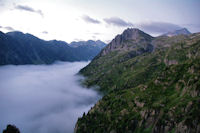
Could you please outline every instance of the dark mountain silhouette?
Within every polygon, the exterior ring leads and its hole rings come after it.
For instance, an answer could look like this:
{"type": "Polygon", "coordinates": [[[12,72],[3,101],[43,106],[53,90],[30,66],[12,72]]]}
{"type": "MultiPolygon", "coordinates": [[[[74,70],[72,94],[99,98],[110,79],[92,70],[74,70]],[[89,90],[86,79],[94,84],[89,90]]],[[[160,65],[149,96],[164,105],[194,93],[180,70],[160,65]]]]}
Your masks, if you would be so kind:
{"type": "Polygon", "coordinates": [[[19,129],[15,126],[13,125],[7,125],[7,127],[4,131],[3,129],[3,133],[20,133],[19,129]]]}
{"type": "Polygon", "coordinates": [[[89,41],[84,44],[88,44],[86,45],[79,45],[75,47],[73,47],[67,43],[63,41],[59,41],[55,40],[47,41],[40,39],[30,34],[25,34],[21,32],[15,31],[17,32],[10,32],[5,34],[2,32],[0,32],[0,65],[13,64],[50,64],[56,61],[85,61],[93,59],[101,50],[106,44],[100,41],[89,41]]]}

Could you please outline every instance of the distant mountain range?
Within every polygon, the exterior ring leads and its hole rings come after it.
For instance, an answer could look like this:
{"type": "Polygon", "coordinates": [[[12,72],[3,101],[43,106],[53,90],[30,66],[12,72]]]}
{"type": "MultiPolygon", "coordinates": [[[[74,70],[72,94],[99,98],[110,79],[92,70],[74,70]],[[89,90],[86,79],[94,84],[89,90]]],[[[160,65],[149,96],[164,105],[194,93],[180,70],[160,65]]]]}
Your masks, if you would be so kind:
{"type": "Polygon", "coordinates": [[[70,46],[73,47],[81,47],[79,46],[85,47],[90,46],[88,47],[94,46],[92,47],[97,47],[101,49],[104,47],[105,47],[105,43],[99,40],[96,41],[90,40],[86,41],[80,41],[76,42],[74,41],[70,43],[70,46]]]}
{"type": "MultiPolygon", "coordinates": [[[[47,41],[40,39],[30,34],[25,34],[21,32],[16,31],[7,33],[0,32],[0,65],[13,64],[50,64],[56,61],[81,61],[92,60],[106,45],[105,43],[99,40],[95,41],[91,40],[86,41],[72,42],[69,44],[63,41],[59,41],[55,40],[47,41]]],[[[126,30],[123,37],[118,35],[111,43],[108,48],[103,50],[100,54],[105,54],[113,49],[118,50],[115,48],[120,48],[120,43],[124,41],[123,38],[128,39],[125,37],[130,37],[131,31],[126,30]],[[118,44],[114,46],[113,43],[118,44]]],[[[142,34],[144,34],[145,38],[138,40],[136,38],[135,42],[140,41],[141,46],[148,51],[152,49],[152,45],[144,43],[150,39],[151,41],[152,37],[142,31],[134,32],[135,36],[142,34]]],[[[163,34],[163,36],[170,36],[168,37],[179,35],[187,35],[192,34],[185,28],[163,34]]],[[[127,45],[123,46],[123,49],[126,50],[130,49],[128,42],[127,45]]],[[[133,54],[138,54],[137,52],[133,54]]]]}
{"type": "Polygon", "coordinates": [[[6,33],[0,32],[0,65],[13,64],[17,65],[20,64],[50,64],[56,61],[85,61],[93,59],[106,45],[105,43],[99,40],[98,41],[88,40],[90,41],[73,42],[69,44],[63,41],[59,41],[55,40],[47,41],[40,39],[30,34],[25,34],[21,32],[12,32],[6,33]]]}
{"type": "Polygon", "coordinates": [[[189,35],[192,33],[185,28],[181,28],[183,29],[174,30],[176,31],[169,32],[165,34],[162,35],[166,36],[170,36],[168,37],[179,35],[189,35]]]}

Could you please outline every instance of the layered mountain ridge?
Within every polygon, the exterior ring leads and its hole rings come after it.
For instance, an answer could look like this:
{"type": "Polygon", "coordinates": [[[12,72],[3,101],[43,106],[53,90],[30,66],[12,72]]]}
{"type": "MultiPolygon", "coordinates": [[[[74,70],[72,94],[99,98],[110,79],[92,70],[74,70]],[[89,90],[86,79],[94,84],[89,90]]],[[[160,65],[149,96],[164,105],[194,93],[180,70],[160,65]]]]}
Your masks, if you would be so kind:
{"type": "Polygon", "coordinates": [[[189,133],[200,132],[200,88],[200,74],[199,70],[200,66],[200,33],[197,33],[189,35],[181,34],[170,37],[166,36],[162,36],[154,38],[147,34],[137,29],[127,29],[120,35],[116,36],[116,38],[102,50],[100,54],[93,59],[91,63],[80,71],[80,73],[87,77],[83,84],[89,87],[97,85],[99,86],[98,90],[104,94],[104,96],[86,115],[84,114],[77,122],[75,130],[76,133],[86,133],[90,132],[99,133],[105,132],[112,133],[119,133],[123,132],[132,133],[189,133]]]}
{"type": "Polygon", "coordinates": [[[74,41],[69,44],[71,47],[75,47],[86,46],[95,46],[101,48],[101,49],[106,46],[105,43],[99,40],[96,41],[90,40],[86,41],[80,41],[76,42],[74,41]]]}
{"type": "MultiPolygon", "coordinates": [[[[2,32],[0,32],[0,65],[15,64],[15,65],[22,64],[50,64],[56,61],[85,61],[93,59],[101,50],[102,48],[106,46],[106,44],[100,41],[92,41],[92,40],[84,42],[86,44],[84,45],[79,45],[75,47],[63,41],[59,41],[55,40],[47,41],[40,39],[30,34],[25,34],[21,32],[10,32],[5,34],[2,32]]],[[[82,42],[78,42],[76,43],[80,43],[82,42]]]]}

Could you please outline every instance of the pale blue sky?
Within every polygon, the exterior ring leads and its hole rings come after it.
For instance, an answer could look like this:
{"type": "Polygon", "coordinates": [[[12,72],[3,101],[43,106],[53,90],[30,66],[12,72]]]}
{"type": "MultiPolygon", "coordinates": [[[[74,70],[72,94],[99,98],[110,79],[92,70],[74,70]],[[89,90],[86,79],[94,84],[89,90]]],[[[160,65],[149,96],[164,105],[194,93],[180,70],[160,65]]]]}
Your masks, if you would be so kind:
{"type": "Polygon", "coordinates": [[[120,33],[128,27],[134,27],[139,28],[154,36],[162,34],[169,31],[185,27],[192,32],[200,32],[200,0],[0,0],[0,22],[1,30],[5,32],[13,30],[20,30],[24,32],[28,32],[45,39],[60,39],[68,42],[76,40],[86,40],[91,39],[95,40],[99,39],[106,41],[113,39],[115,35],[120,33]]]}

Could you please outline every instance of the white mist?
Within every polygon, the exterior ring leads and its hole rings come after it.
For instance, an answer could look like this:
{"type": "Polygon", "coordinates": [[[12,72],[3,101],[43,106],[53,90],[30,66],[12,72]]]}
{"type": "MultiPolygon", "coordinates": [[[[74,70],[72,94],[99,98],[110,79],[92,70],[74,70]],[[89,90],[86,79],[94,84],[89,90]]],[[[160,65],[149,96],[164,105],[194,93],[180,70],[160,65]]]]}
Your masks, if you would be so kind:
{"type": "Polygon", "coordinates": [[[82,68],[88,64],[88,62],[76,62],[72,63],[66,62],[59,62],[52,65],[22,65],[16,66],[12,65],[4,66],[0,67],[0,132],[5,129],[7,124],[13,124],[17,126],[22,133],[72,133],[74,129],[75,124],[78,118],[82,116],[83,112],[87,112],[94,104],[100,97],[96,92],[90,89],[84,88],[80,86],[78,81],[83,78],[77,75],[78,71],[82,68]]]}

